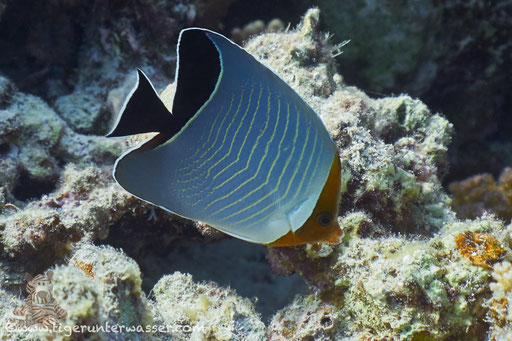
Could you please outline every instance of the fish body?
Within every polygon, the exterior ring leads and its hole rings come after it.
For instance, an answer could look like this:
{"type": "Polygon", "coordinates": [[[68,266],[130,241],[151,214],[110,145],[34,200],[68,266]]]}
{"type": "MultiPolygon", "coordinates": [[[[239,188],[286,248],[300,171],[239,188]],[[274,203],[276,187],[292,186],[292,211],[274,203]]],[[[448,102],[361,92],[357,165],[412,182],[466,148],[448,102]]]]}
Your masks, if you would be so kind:
{"type": "Polygon", "coordinates": [[[319,117],[303,99],[282,80],[243,49],[220,34],[204,29],[192,28],[181,31],[178,46],[178,60],[174,94],[172,104],[163,101],[142,71],[138,70],[138,80],[123,107],[117,123],[109,136],[120,136],[153,132],[159,133],[150,140],[128,151],[117,160],[114,169],[114,178],[126,190],[139,198],[180,216],[203,222],[225,233],[250,242],[278,246],[286,246],[323,241],[338,243],[342,235],[337,219],[340,196],[340,178],[341,168],[336,147],[319,117]]]}

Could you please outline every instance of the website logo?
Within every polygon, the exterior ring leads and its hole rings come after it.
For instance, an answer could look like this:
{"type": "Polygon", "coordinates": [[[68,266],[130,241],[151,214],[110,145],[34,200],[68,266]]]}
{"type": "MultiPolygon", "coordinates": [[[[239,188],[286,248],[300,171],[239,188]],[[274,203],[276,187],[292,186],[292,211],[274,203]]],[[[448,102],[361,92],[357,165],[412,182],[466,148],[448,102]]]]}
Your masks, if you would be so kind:
{"type": "Polygon", "coordinates": [[[7,321],[14,326],[20,328],[26,328],[32,326],[54,329],[60,325],[59,321],[65,318],[67,313],[57,302],[53,296],[52,291],[52,283],[53,271],[49,270],[45,275],[38,275],[34,277],[27,273],[24,274],[27,281],[26,289],[28,293],[28,296],[23,307],[14,309],[13,312],[14,317],[7,321]]]}

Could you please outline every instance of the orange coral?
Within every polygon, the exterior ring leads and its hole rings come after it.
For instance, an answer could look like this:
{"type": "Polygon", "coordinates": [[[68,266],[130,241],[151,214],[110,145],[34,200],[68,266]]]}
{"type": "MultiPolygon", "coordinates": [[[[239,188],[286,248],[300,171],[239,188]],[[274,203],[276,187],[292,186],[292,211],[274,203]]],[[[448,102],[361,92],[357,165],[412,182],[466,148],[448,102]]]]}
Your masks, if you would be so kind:
{"type": "Polygon", "coordinates": [[[73,258],[74,263],[75,267],[76,267],[80,269],[89,277],[94,278],[95,275],[93,271],[93,267],[92,264],[86,263],[81,261],[77,261],[77,260],[73,258]]]}
{"type": "Polygon", "coordinates": [[[506,321],[506,315],[508,300],[505,298],[501,298],[501,300],[493,299],[489,304],[489,309],[493,318],[495,322],[499,327],[503,327],[505,325],[506,321]]]}
{"type": "Polygon", "coordinates": [[[454,182],[449,185],[449,189],[454,195],[452,202],[452,207],[459,218],[464,219],[466,218],[473,219],[480,216],[486,211],[492,212],[504,220],[509,221],[512,217],[512,168],[507,167],[502,171],[497,184],[491,174],[485,174],[477,175],[459,182],[454,182]]]}
{"type": "Polygon", "coordinates": [[[491,235],[486,233],[466,231],[466,232],[460,234],[455,237],[456,248],[459,250],[462,257],[469,259],[473,265],[480,266],[488,269],[492,269],[492,264],[499,260],[501,256],[506,252],[500,245],[498,241],[491,235]]]}

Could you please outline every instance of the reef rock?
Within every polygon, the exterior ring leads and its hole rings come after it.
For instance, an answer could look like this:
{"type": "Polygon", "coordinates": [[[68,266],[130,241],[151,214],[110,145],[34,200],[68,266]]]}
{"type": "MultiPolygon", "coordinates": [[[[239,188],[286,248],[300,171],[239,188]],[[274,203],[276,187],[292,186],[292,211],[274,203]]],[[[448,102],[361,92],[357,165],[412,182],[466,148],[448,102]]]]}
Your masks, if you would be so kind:
{"type": "MultiPolygon", "coordinates": [[[[110,247],[98,247],[85,244],[76,250],[66,265],[56,267],[53,271],[51,294],[66,313],[64,319],[58,320],[59,328],[57,332],[10,330],[5,321],[12,316],[12,305],[3,303],[1,307],[2,315],[0,334],[1,338],[32,339],[48,339],[56,336],[66,339],[90,339],[94,340],[115,339],[144,339],[144,333],[137,333],[119,329],[120,324],[126,327],[141,326],[145,332],[147,326],[152,324],[152,315],[149,303],[141,289],[141,273],[136,263],[122,253],[110,247]],[[118,329],[105,329],[116,325],[118,329]]],[[[19,300],[16,305],[21,307],[19,300]]]]}
{"type": "Polygon", "coordinates": [[[446,153],[453,129],[451,124],[440,114],[431,113],[421,101],[406,96],[372,99],[353,87],[347,86],[331,65],[333,51],[326,38],[316,30],[318,12],[310,10],[299,28],[293,32],[267,34],[250,40],[246,47],[270,68],[288,82],[319,113],[339,148],[343,179],[341,208],[339,221],[346,234],[344,245],[338,247],[310,245],[303,247],[269,249],[269,261],[277,273],[286,274],[299,272],[311,287],[313,293],[298,296],[293,303],[274,316],[268,331],[270,339],[362,339],[461,339],[480,339],[486,335],[488,325],[483,321],[486,311],[483,301],[489,293],[489,269],[494,262],[510,257],[510,246],[503,233],[505,226],[490,215],[476,221],[458,222],[450,207],[450,200],[438,180],[446,173],[446,153]],[[477,262],[464,256],[482,249],[477,262]]]}
{"type": "Polygon", "coordinates": [[[171,326],[183,325],[184,330],[188,329],[188,334],[178,330],[172,330],[168,333],[172,340],[201,340],[205,339],[226,340],[251,340],[256,341],[264,339],[265,333],[265,328],[254,308],[253,304],[249,299],[240,297],[230,289],[218,287],[215,283],[195,283],[190,275],[177,272],[171,275],[165,276],[155,285],[153,291],[155,298],[154,310],[157,317],[163,324],[171,326]]]}

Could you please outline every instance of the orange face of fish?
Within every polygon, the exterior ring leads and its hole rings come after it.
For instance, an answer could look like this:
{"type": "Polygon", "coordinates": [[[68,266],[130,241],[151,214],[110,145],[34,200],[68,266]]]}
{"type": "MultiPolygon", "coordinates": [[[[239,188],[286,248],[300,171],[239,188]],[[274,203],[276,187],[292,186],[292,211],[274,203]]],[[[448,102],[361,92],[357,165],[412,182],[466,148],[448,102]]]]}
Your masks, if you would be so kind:
{"type": "Polygon", "coordinates": [[[340,197],[341,175],[341,167],[338,155],[335,154],[328,178],[326,182],[311,216],[306,221],[303,226],[294,232],[290,231],[286,235],[267,245],[272,246],[290,246],[317,242],[340,243],[343,235],[337,220],[340,197]]]}

